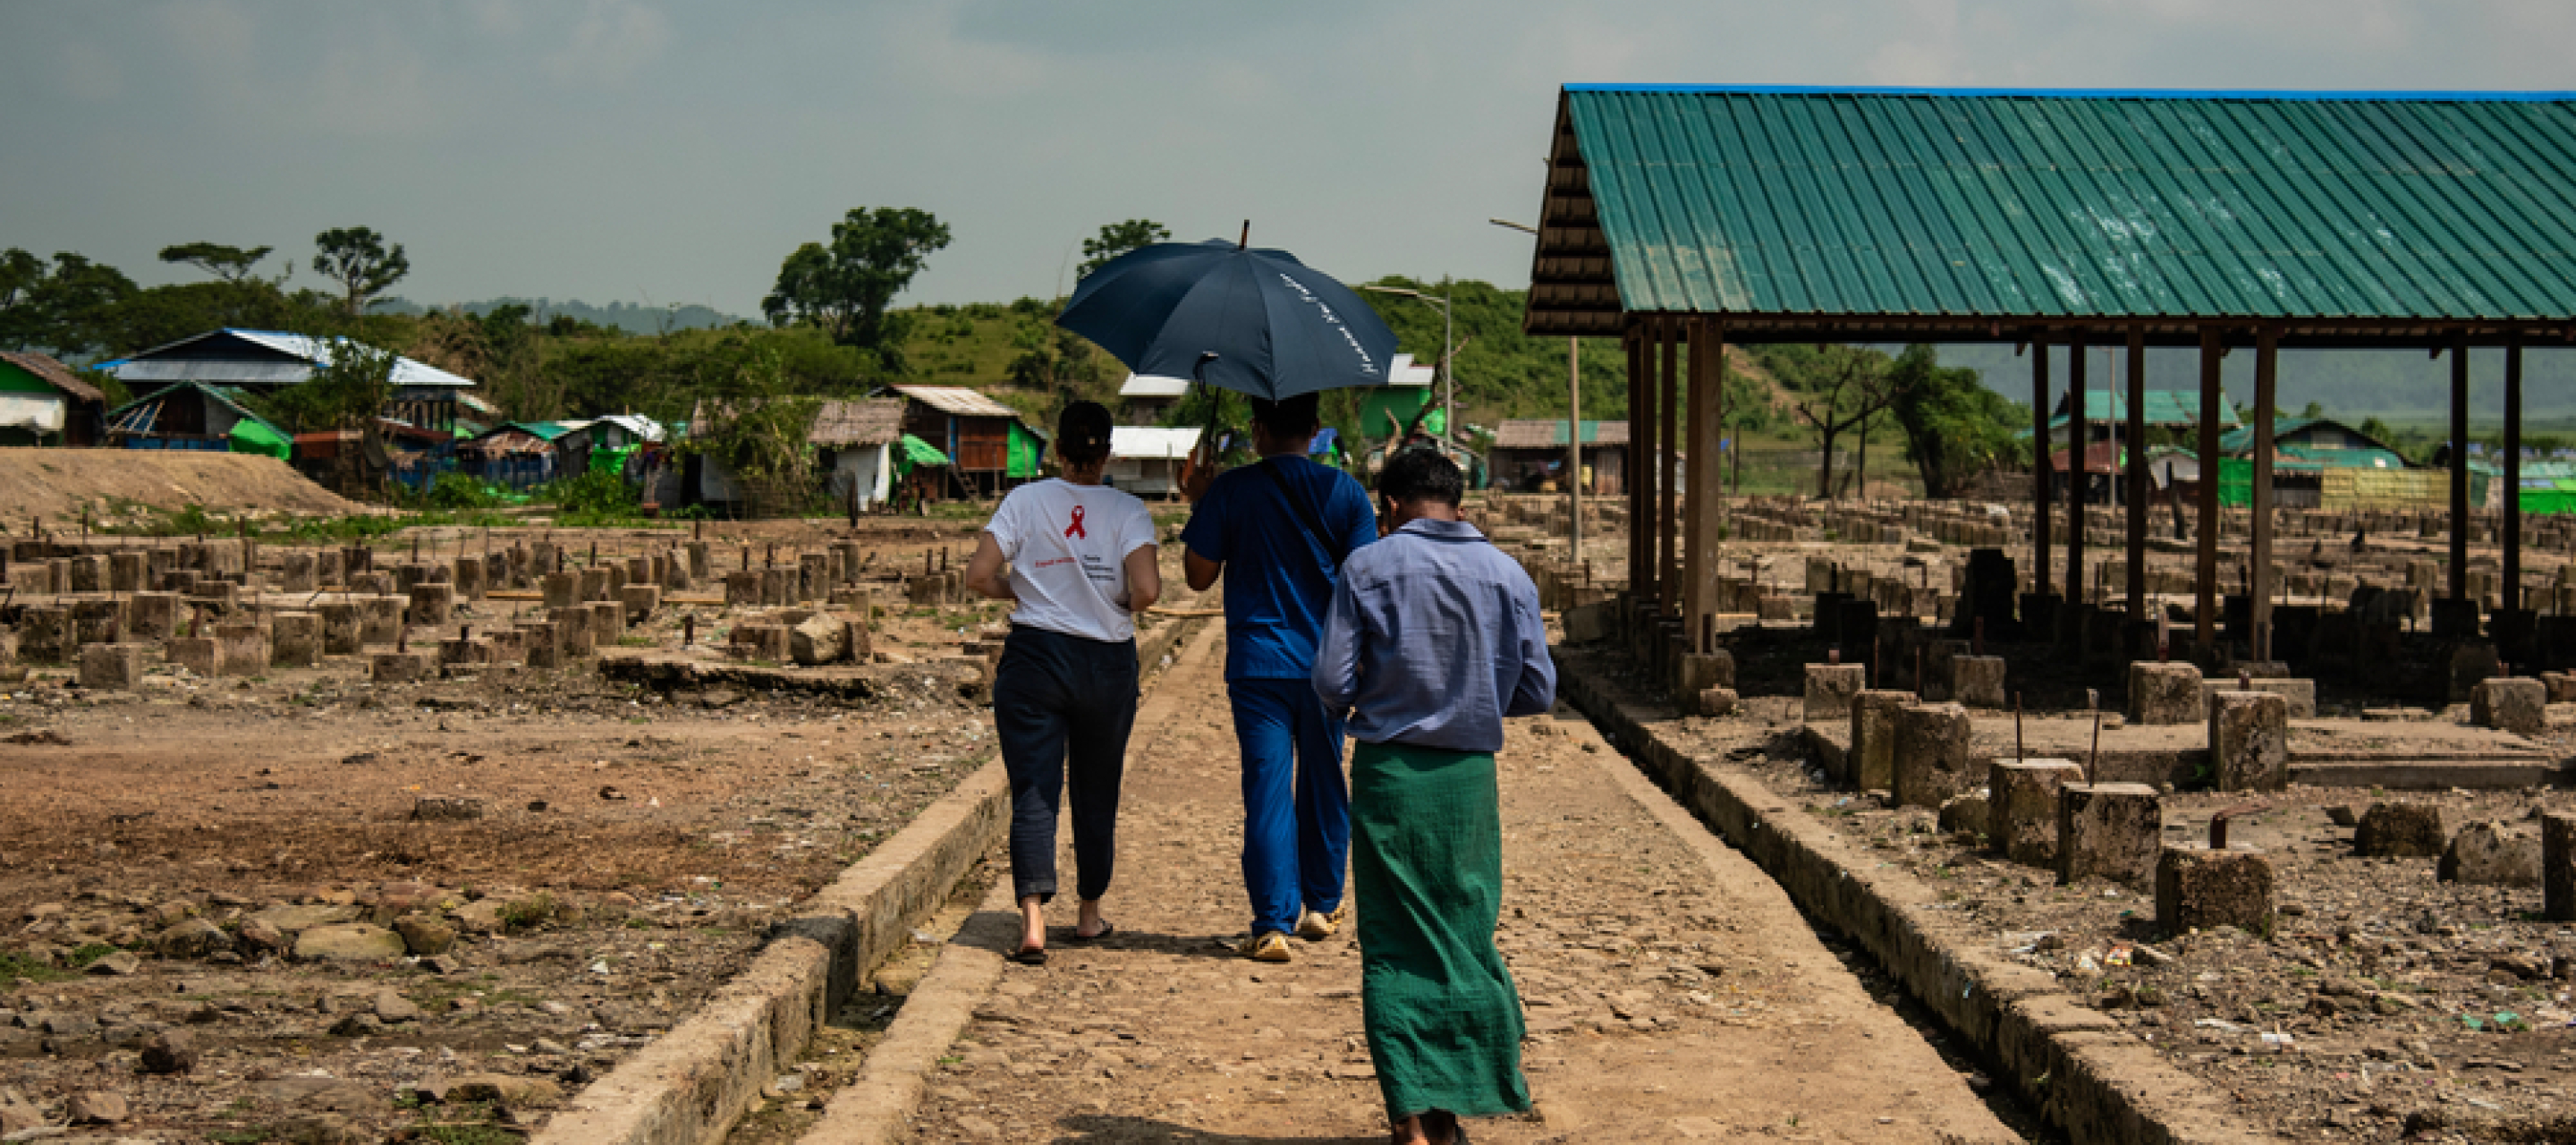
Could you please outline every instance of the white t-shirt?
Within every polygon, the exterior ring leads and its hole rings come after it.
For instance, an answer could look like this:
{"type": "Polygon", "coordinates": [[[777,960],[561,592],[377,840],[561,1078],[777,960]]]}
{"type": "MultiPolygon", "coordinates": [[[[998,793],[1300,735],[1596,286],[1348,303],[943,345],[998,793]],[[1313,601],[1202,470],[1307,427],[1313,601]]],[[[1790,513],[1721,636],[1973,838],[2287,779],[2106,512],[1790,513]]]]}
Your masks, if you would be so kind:
{"type": "Polygon", "coordinates": [[[1124,642],[1134,637],[1133,616],[1117,602],[1129,595],[1123,560],[1136,550],[1155,543],[1154,525],[1144,503],[1131,494],[1106,487],[1050,479],[1018,487],[1006,495],[985,530],[992,535],[1011,568],[1010,584],[1019,602],[1011,617],[1013,623],[1108,643],[1124,642]]]}

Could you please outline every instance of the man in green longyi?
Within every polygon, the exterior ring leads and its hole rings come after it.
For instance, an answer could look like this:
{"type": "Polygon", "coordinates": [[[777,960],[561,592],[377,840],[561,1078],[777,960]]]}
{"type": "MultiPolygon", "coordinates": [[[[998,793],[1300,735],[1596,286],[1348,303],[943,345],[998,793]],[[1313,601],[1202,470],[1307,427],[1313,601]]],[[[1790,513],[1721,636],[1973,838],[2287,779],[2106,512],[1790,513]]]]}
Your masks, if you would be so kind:
{"type": "Polygon", "coordinates": [[[1350,555],[1326,618],[1312,681],[1328,712],[1350,711],[1352,870],[1362,957],[1364,1026],[1397,1145],[1457,1145],[1467,1139],[1459,1118],[1527,1111],[1532,1104],[1518,1058],[1523,1025],[1517,992],[1494,940],[1502,886],[1498,783],[1494,754],[1504,744],[1503,718],[1544,713],[1553,706],[1555,680],[1535,587],[1526,573],[1457,515],[1465,481],[1456,464],[1428,449],[1415,449],[1391,457],[1377,482],[1389,536],[1350,555]]]}

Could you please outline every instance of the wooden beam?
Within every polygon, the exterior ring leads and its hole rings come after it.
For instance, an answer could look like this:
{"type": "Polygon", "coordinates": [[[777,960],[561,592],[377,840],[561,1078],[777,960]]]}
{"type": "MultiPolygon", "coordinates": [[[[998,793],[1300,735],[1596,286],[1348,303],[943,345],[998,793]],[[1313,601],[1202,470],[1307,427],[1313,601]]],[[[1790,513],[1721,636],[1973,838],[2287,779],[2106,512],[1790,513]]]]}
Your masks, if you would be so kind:
{"type": "Polygon", "coordinates": [[[2465,335],[2454,339],[2451,348],[2450,439],[2449,443],[2450,517],[2447,588],[2450,599],[2460,600],[2468,597],[2468,534],[2471,527],[2467,459],[2469,375],[2468,347],[2465,335]]]}
{"type": "Polygon", "coordinates": [[[1700,319],[1692,326],[1688,508],[1688,557],[1685,575],[1689,591],[1688,619],[1690,638],[1696,642],[1707,617],[1717,612],[1721,568],[1720,553],[1725,507],[1721,445],[1725,431],[1721,411],[1725,368],[1724,328],[1714,320],[1700,319]]]}
{"type": "Polygon", "coordinates": [[[1651,535],[1646,499],[1650,486],[1648,461],[1652,444],[1650,391],[1645,378],[1644,329],[1641,321],[1630,326],[1626,335],[1628,417],[1631,429],[1623,467],[1628,511],[1627,578],[1631,599],[1641,599],[1651,587],[1652,569],[1646,554],[1651,535]]]}
{"type": "Polygon", "coordinates": [[[2200,409],[2197,444],[2200,468],[2198,491],[2199,524],[2196,533],[2195,588],[2195,647],[2205,659],[2214,648],[2216,613],[2218,608],[2217,557],[2221,512],[2219,502],[2219,412],[2224,408],[2221,384],[2222,342],[2216,328],[2204,328],[2201,335],[2200,360],[2200,409]]]}
{"type": "Polygon", "coordinates": [[[2276,398],[2277,368],[2277,331],[2267,326],[2258,333],[2254,405],[2255,411],[2254,454],[2252,464],[2252,534],[2251,557],[2253,564],[2251,612],[2253,624],[2253,659],[2267,661],[2272,659],[2271,632],[2272,595],[2273,485],[2274,421],[2270,414],[2276,398]]]}
{"type": "Polygon", "coordinates": [[[2126,477],[2128,490],[2125,565],[2125,589],[2131,621],[2151,620],[2147,607],[2145,558],[2148,526],[2149,478],[2144,438],[2146,351],[2144,327],[2131,327],[2128,336],[2126,394],[2128,414],[2124,431],[2127,456],[2126,477]]]}
{"type": "Polygon", "coordinates": [[[2521,609],[2521,514],[2519,508],[2519,490],[2521,486],[2523,353],[2521,340],[2518,334],[2508,340],[2505,350],[2504,386],[2503,491],[2501,500],[2502,564],[2501,606],[2508,611],[2521,609]]]}
{"type": "Polygon", "coordinates": [[[1657,424],[1661,444],[1658,486],[1658,562],[1659,603],[1663,614],[1670,616],[1678,606],[1681,587],[1678,566],[1677,506],[1679,491],[1679,425],[1682,419],[1679,404],[1679,349],[1681,341],[1681,319],[1667,314],[1658,324],[1661,342],[1660,393],[1657,424]]]}
{"type": "Polygon", "coordinates": [[[2043,338],[2034,337],[2030,345],[2032,364],[2032,406],[2034,421],[2032,560],[2030,583],[2035,594],[2045,596],[2051,589],[2051,522],[2052,518],[2049,413],[2051,386],[2049,374],[2049,345],[2043,338]]]}

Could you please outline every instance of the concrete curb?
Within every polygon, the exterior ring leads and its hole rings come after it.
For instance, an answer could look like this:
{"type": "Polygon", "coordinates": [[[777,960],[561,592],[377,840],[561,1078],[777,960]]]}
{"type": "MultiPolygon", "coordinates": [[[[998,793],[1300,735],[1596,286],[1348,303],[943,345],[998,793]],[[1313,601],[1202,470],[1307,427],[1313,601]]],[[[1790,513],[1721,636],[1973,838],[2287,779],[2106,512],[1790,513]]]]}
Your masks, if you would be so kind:
{"type": "Polygon", "coordinates": [[[925,1091],[927,1075],[951,1047],[1003,969],[1002,949],[1017,939],[1019,919],[1008,882],[998,883],[956,936],[942,950],[930,971],[907,997],[882,1042],[869,1051],[860,1077],[830,1098],[820,1119],[798,1138],[799,1145],[882,1145],[896,1141],[925,1091]]]}
{"type": "Polygon", "coordinates": [[[998,759],[984,766],[808,902],[805,914],[780,926],[768,948],[694,1015],[581,1092],[531,1139],[538,1145],[712,1145],[719,1143],[786,1063],[794,1061],[812,1035],[846,1000],[862,975],[909,938],[909,929],[946,899],[960,877],[1002,838],[1008,819],[1008,784],[998,759]]]}
{"type": "Polygon", "coordinates": [[[1568,657],[1560,649],[1561,694],[1610,733],[1662,787],[1782,884],[1802,910],[1860,943],[1947,1027],[1993,1061],[2049,1124],[2076,1142],[2115,1145],[2267,1145],[2280,1139],[2244,1126],[2224,1096],[2170,1064],[2154,1049],[2060,988],[2054,975],[1997,956],[1966,938],[1931,888],[1850,844],[1740,769],[1682,754],[1655,727],[1675,718],[1665,707],[1626,703],[1587,655],[1568,657]]]}

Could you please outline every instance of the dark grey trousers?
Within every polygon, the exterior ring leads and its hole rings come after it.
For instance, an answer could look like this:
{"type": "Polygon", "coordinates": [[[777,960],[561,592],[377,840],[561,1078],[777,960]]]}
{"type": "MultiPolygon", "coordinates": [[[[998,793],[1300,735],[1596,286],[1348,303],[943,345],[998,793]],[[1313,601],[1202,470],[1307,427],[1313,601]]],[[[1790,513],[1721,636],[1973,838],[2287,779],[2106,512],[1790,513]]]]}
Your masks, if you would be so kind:
{"type": "Polygon", "coordinates": [[[1105,895],[1115,862],[1115,829],[1124,757],[1138,701],[1138,660],[1134,642],[1107,643],[1016,625],[1007,639],[993,687],[997,739],[1009,779],[1012,807],[1009,843],[1015,897],[1051,900],[1056,891],[1056,826],[1061,802],[1069,785],[1078,895],[1088,901],[1105,895]]]}

